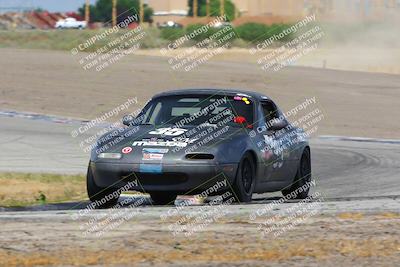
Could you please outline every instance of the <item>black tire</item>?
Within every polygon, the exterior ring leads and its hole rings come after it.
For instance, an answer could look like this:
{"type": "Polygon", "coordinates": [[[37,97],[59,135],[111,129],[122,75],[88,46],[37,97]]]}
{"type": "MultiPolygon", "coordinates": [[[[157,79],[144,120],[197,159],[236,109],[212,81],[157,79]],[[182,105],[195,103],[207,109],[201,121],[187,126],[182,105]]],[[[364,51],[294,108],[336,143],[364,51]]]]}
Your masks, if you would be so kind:
{"type": "MultiPolygon", "coordinates": [[[[311,181],[312,177],[311,176],[311,158],[309,149],[305,149],[303,152],[302,157],[300,161],[300,163],[291,187],[287,189],[282,190],[282,194],[284,195],[288,195],[294,193],[300,188],[311,181]]],[[[294,199],[304,199],[308,197],[310,187],[307,187],[306,190],[302,190],[295,195],[294,199]]]]}
{"type": "Polygon", "coordinates": [[[158,205],[169,205],[167,204],[173,205],[177,197],[177,194],[172,193],[168,192],[151,192],[149,193],[153,202],[153,204],[158,205]]]}
{"type": "Polygon", "coordinates": [[[251,202],[255,184],[255,163],[252,157],[248,152],[243,157],[239,164],[234,184],[233,185],[233,192],[237,201],[240,202],[251,202]]]}
{"type": "Polygon", "coordinates": [[[118,199],[120,195],[120,192],[115,189],[98,187],[95,183],[93,174],[90,167],[88,168],[87,177],[87,190],[88,196],[90,200],[91,201],[96,203],[96,208],[108,208],[114,206],[118,203],[118,199]]]}

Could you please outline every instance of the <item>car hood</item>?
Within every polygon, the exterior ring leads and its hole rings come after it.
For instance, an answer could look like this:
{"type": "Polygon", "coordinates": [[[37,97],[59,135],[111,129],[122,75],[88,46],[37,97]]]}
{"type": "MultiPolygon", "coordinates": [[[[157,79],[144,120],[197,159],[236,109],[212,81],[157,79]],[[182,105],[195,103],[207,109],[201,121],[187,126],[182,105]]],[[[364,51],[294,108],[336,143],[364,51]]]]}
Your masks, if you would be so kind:
{"type": "Polygon", "coordinates": [[[150,125],[141,125],[117,129],[113,130],[99,138],[97,146],[92,152],[92,160],[100,153],[123,153],[123,158],[137,162],[144,158],[144,153],[152,153],[150,152],[165,154],[163,157],[164,161],[168,159],[174,161],[185,158],[187,154],[196,153],[205,153],[214,155],[220,159],[226,159],[225,153],[233,153],[234,146],[231,145],[247,135],[247,129],[228,125],[217,127],[208,125],[202,127],[194,126],[186,126],[178,128],[173,128],[167,126],[155,129],[155,127],[150,125]],[[125,154],[122,152],[130,152],[125,154]],[[223,150],[223,155],[220,154],[223,150]]]}

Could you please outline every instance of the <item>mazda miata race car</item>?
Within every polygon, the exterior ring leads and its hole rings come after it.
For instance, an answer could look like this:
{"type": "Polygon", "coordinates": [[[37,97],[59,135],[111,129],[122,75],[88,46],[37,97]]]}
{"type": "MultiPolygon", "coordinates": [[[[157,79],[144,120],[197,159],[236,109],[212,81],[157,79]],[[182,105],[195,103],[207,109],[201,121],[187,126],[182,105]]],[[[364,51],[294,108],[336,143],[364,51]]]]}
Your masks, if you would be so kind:
{"type": "Polygon", "coordinates": [[[116,204],[122,190],[132,190],[149,193],[155,204],[173,204],[178,195],[193,195],[207,192],[207,196],[231,192],[238,202],[251,202],[253,193],[280,191],[284,194],[295,194],[294,198],[307,198],[309,189],[303,186],[311,182],[311,159],[310,148],[304,131],[290,123],[281,111],[271,99],[258,93],[235,90],[203,89],[196,90],[192,89],[166,92],[154,96],[137,116],[127,115],[123,118],[124,128],[114,129],[99,138],[91,153],[87,176],[87,187],[89,198],[99,207],[111,206],[116,204]]]}

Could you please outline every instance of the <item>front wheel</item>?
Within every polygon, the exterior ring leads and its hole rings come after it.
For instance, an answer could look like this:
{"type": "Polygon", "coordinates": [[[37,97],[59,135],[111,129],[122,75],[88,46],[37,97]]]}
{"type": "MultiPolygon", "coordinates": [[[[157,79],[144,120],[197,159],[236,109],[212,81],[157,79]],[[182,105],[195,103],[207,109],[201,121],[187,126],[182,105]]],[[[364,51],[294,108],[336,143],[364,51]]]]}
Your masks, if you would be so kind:
{"type": "Polygon", "coordinates": [[[106,208],[111,207],[117,204],[120,193],[119,191],[112,188],[106,188],[98,187],[95,182],[93,174],[91,170],[90,166],[88,167],[87,178],[87,191],[89,199],[93,202],[96,203],[96,207],[101,208],[106,208]]]}
{"type": "Polygon", "coordinates": [[[311,158],[309,149],[305,149],[304,151],[295,177],[293,183],[290,188],[282,190],[282,194],[285,195],[293,195],[295,199],[304,199],[308,197],[309,192],[310,188],[311,176],[311,158]],[[308,183],[308,186],[304,186],[307,185],[308,183]]]}
{"type": "Polygon", "coordinates": [[[150,194],[152,200],[155,205],[169,205],[167,204],[173,205],[177,197],[177,194],[166,192],[152,192],[148,193],[150,194]]]}
{"type": "Polygon", "coordinates": [[[253,159],[249,153],[246,153],[239,164],[238,170],[236,176],[235,182],[233,185],[233,192],[235,196],[239,202],[250,202],[252,199],[252,195],[254,190],[255,180],[255,164],[253,159]]]}

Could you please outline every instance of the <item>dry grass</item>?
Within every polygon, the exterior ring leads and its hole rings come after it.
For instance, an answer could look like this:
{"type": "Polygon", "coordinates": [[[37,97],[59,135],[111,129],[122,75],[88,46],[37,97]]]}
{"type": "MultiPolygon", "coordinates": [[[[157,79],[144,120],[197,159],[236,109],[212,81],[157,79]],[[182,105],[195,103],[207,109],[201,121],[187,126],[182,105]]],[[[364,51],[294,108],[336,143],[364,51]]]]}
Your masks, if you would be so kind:
{"type": "Polygon", "coordinates": [[[354,212],[350,213],[342,213],[338,214],[338,218],[346,220],[358,220],[362,219],[364,215],[361,213],[357,213],[354,212]]]}
{"type": "Polygon", "coordinates": [[[383,212],[385,213],[381,213],[377,215],[377,218],[380,219],[399,219],[400,217],[400,213],[388,212],[383,212]]]}
{"type": "Polygon", "coordinates": [[[0,173],[0,206],[18,206],[65,201],[76,200],[81,200],[86,198],[86,194],[85,177],[81,175],[67,175],[45,174],[12,173],[11,173],[0,173]]]}
{"type": "Polygon", "coordinates": [[[283,241],[267,247],[246,247],[247,243],[235,244],[231,244],[230,249],[226,249],[226,241],[212,242],[205,244],[197,244],[195,248],[191,246],[190,241],[182,242],[177,245],[171,246],[167,250],[162,253],[155,250],[145,250],[137,249],[131,252],[129,249],[115,250],[81,250],[77,251],[73,250],[66,250],[43,252],[37,252],[28,254],[19,252],[12,252],[0,251],[0,265],[5,266],[29,266],[52,265],[70,265],[74,266],[95,265],[125,264],[132,265],[136,263],[143,262],[163,263],[164,262],[210,262],[217,263],[221,262],[230,263],[237,263],[241,261],[280,261],[289,260],[296,257],[312,258],[319,261],[328,260],[333,257],[340,255],[347,257],[381,257],[392,256],[399,252],[400,244],[398,240],[394,238],[389,240],[341,240],[337,239],[331,240],[296,241],[294,242],[283,241]]]}
{"type": "MultiPolygon", "coordinates": [[[[102,34],[106,30],[102,29],[96,30],[82,30],[78,31],[74,30],[60,30],[54,31],[32,30],[18,30],[14,31],[10,30],[0,30],[0,48],[8,48],[39,49],[58,50],[63,50],[70,51],[94,36],[98,34],[102,34]]],[[[152,28],[146,28],[146,35],[141,43],[141,47],[146,48],[156,48],[167,42],[159,38],[159,30],[154,27],[152,28]]],[[[115,33],[110,34],[107,38],[98,41],[86,49],[86,52],[93,52],[125,34],[128,30],[121,30],[115,33]]]]}

